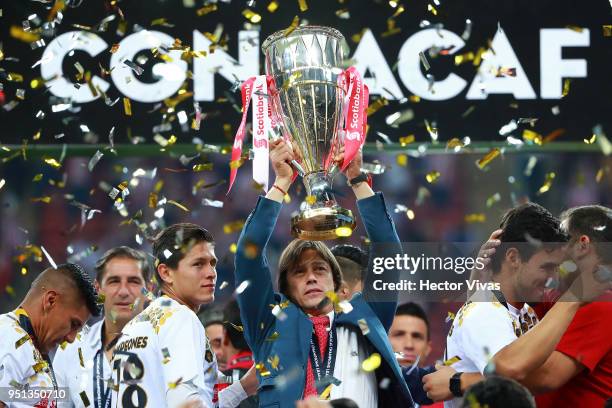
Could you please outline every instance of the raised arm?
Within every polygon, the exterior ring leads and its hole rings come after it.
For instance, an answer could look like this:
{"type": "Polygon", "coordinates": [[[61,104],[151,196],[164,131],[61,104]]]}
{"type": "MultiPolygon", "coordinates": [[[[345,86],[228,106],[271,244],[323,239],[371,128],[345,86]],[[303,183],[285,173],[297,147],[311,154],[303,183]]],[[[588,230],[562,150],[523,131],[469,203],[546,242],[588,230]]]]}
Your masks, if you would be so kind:
{"type": "Polygon", "coordinates": [[[272,280],[265,252],[267,244],[276,224],[285,192],[289,189],[292,182],[292,169],[288,163],[293,157],[291,150],[283,141],[271,142],[270,159],[277,178],[265,197],[260,197],[255,208],[246,221],[238,241],[235,262],[235,278],[237,286],[248,281],[246,289],[237,297],[244,329],[245,338],[252,349],[256,349],[267,337],[267,332],[274,322],[274,317],[271,312],[270,304],[275,303],[272,280]]]}
{"type": "MultiPolygon", "coordinates": [[[[357,200],[357,205],[369,239],[373,243],[385,244],[385,251],[375,255],[380,256],[388,255],[393,256],[401,252],[401,245],[391,217],[387,210],[382,193],[375,194],[366,181],[362,181],[351,186],[357,200]]],[[[394,292],[392,299],[387,301],[372,301],[368,303],[383,325],[387,332],[390,328],[395,314],[398,293],[394,292]]],[[[349,182],[361,174],[362,153],[360,150],[344,172],[349,182]]],[[[372,255],[371,250],[368,269],[364,278],[364,291],[377,277],[371,273],[372,255]]],[[[386,272],[385,280],[392,281],[397,281],[398,270],[391,270],[386,272]]]]}

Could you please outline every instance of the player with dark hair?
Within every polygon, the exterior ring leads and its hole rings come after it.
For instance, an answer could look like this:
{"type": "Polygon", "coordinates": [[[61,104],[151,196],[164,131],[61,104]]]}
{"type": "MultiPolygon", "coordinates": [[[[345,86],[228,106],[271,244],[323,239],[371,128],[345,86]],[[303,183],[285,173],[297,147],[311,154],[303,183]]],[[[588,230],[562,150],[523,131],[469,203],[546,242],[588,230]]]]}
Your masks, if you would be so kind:
{"type": "Polygon", "coordinates": [[[422,364],[428,356],[431,351],[431,344],[429,322],[424,310],[419,304],[409,302],[398,306],[394,319],[388,334],[393,350],[401,355],[398,360],[402,367],[411,367],[417,360],[422,364]]]}
{"type": "Polygon", "coordinates": [[[144,309],[146,286],[151,279],[151,269],[146,256],[143,252],[124,246],[119,246],[106,251],[96,263],[96,279],[95,284],[104,306],[104,318],[84,327],[79,337],[74,343],[58,349],[53,361],[59,386],[66,388],[71,405],[77,407],[86,407],[92,405],[96,408],[105,408],[113,405],[111,399],[112,394],[109,385],[112,372],[110,364],[115,344],[124,326],[136,315],[144,309]],[[90,361],[94,364],[83,364],[90,361]]]}
{"type": "Polygon", "coordinates": [[[156,260],[156,273],[162,294],[125,326],[115,348],[113,360],[113,379],[116,386],[116,400],[119,407],[130,408],[157,404],[169,407],[190,406],[217,407],[234,407],[247,396],[246,388],[253,393],[256,386],[238,381],[217,395],[214,391],[219,378],[216,360],[196,313],[202,305],[213,302],[216,279],[216,260],[213,236],[205,229],[195,224],[183,223],[170,226],[160,232],[153,243],[153,253],[156,260]]]}
{"type": "Polygon", "coordinates": [[[466,392],[460,408],[486,407],[491,408],[536,408],[534,399],[526,388],[514,380],[497,376],[491,376],[469,388],[466,392]]]}
{"type": "Polygon", "coordinates": [[[10,402],[4,399],[9,396],[5,391],[0,399],[0,406],[17,407],[33,406],[42,407],[55,407],[59,398],[58,385],[50,358],[59,343],[73,343],[78,332],[92,315],[97,316],[100,312],[94,287],[87,274],[79,265],[69,263],[45,270],[35,279],[18,309],[0,316],[0,390],[10,389],[23,390],[34,387],[44,387],[53,391],[49,397],[30,401],[10,402]]]}

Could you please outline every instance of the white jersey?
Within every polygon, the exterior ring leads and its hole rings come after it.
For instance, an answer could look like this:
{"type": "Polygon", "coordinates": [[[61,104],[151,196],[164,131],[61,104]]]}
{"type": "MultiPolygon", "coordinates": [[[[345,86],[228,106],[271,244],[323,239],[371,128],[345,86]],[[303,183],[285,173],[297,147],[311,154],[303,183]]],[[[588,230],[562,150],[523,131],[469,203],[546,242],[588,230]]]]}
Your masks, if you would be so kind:
{"type": "Polygon", "coordinates": [[[62,397],[60,391],[54,383],[53,371],[47,361],[43,357],[24,328],[19,323],[20,315],[28,316],[23,309],[18,309],[12,312],[0,315],[0,399],[7,407],[14,408],[30,407],[49,408],[57,406],[57,400],[62,397]],[[41,398],[40,390],[46,393],[49,398],[41,398]]]}
{"type": "Polygon", "coordinates": [[[53,361],[53,366],[59,387],[65,387],[68,393],[68,402],[59,406],[85,408],[83,407],[104,408],[113,406],[111,402],[112,394],[111,390],[112,378],[111,366],[102,349],[102,330],[104,320],[100,320],[92,325],[84,327],[73,343],[58,348],[53,361]]]}
{"type": "Polygon", "coordinates": [[[208,408],[217,407],[217,402],[213,403],[213,388],[217,380],[217,363],[207,339],[203,327],[195,313],[187,307],[168,297],[163,296],[154,300],[148,307],[125,326],[115,347],[112,365],[114,382],[117,390],[113,396],[114,407],[133,408],[176,407],[188,400],[199,400],[208,408]]]}
{"type": "MultiPolygon", "coordinates": [[[[507,308],[497,300],[492,292],[481,292],[474,296],[479,301],[469,301],[457,312],[448,335],[445,356],[447,360],[456,361],[451,365],[457,372],[478,372],[483,373],[489,361],[496,353],[533,327],[538,321],[537,315],[529,305],[525,304],[520,310],[509,304],[507,308]]],[[[456,398],[445,402],[445,407],[450,408],[461,407],[461,398],[456,398]]]]}

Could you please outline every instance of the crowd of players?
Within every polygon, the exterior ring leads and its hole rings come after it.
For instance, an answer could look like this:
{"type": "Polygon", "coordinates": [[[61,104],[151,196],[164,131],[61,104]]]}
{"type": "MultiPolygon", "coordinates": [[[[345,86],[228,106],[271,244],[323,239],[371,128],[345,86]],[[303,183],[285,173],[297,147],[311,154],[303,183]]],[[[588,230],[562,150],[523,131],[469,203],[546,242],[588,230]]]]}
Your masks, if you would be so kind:
{"type": "MultiPolygon", "coordinates": [[[[241,234],[235,260],[236,300],[225,306],[220,315],[201,324],[197,310],[214,302],[217,260],[213,235],[200,225],[182,223],[168,226],[153,241],[153,268],[144,253],[127,247],[110,248],[97,263],[93,284],[80,266],[66,263],[41,272],[17,309],[0,316],[0,407],[234,407],[390,407],[439,406],[454,407],[535,407],[577,407],[604,407],[612,395],[612,308],[611,297],[612,251],[605,245],[612,240],[612,209],[596,205],[570,209],[557,218],[537,204],[527,203],[509,210],[479,253],[488,266],[470,278],[498,282],[500,290],[474,292],[454,316],[440,364],[422,366],[431,350],[429,322],[425,313],[415,302],[398,306],[394,301],[367,302],[361,291],[371,283],[366,250],[344,244],[331,249],[319,241],[294,240],[286,245],[278,264],[271,268],[266,257],[266,247],[282,207],[283,198],[292,184],[292,150],[281,141],[273,143],[270,156],[277,179],[265,197],[260,197],[241,234]],[[570,258],[572,263],[558,286],[551,289],[549,281],[570,258]],[[277,272],[277,293],[274,289],[271,269],[277,272]]],[[[345,170],[370,242],[384,243],[398,254],[402,247],[381,193],[375,193],[361,175],[360,154],[345,170]]]]}

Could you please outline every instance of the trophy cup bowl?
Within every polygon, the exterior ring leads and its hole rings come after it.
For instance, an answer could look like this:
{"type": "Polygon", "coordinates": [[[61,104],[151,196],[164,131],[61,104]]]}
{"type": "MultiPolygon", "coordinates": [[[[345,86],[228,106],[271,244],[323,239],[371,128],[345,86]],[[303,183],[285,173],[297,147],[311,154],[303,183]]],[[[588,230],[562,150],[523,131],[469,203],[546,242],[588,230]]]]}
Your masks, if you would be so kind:
{"type": "Polygon", "coordinates": [[[342,123],[345,92],[338,84],[338,78],[342,73],[344,36],[333,28],[314,26],[298,27],[288,35],[283,30],[273,34],[264,41],[262,48],[265,58],[265,73],[275,81],[269,90],[269,101],[276,118],[282,125],[284,134],[288,136],[304,171],[302,178],[308,196],[303,209],[291,218],[291,234],[299,239],[316,240],[327,240],[350,235],[356,224],[352,212],[339,206],[331,191],[333,176],[337,168],[329,158],[339,151],[343,138],[339,128],[342,123]]]}

